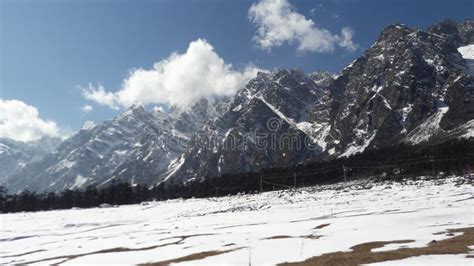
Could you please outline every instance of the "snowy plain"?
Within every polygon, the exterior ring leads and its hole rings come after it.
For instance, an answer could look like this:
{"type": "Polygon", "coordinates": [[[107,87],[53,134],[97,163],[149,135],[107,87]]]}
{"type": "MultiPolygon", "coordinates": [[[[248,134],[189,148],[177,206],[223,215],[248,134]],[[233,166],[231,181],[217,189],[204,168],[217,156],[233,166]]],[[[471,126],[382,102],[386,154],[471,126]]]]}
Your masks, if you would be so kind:
{"type": "MultiPolygon", "coordinates": [[[[30,213],[0,214],[0,264],[133,264],[156,263],[183,265],[272,265],[285,262],[296,262],[327,253],[339,251],[351,251],[352,246],[373,241],[414,240],[409,243],[389,244],[371,251],[393,250],[403,247],[422,247],[434,240],[438,241],[452,237],[445,230],[474,226],[474,191],[471,176],[430,180],[424,177],[413,180],[375,182],[368,180],[254,194],[202,199],[173,200],[107,208],[77,209],[30,213]]],[[[470,246],[472,254],[418,256],[398,261],[381,262],[376,265],[429,264],[451,262],[457,265],[474,265],[472,257],[474,246],[470,246]]]]}

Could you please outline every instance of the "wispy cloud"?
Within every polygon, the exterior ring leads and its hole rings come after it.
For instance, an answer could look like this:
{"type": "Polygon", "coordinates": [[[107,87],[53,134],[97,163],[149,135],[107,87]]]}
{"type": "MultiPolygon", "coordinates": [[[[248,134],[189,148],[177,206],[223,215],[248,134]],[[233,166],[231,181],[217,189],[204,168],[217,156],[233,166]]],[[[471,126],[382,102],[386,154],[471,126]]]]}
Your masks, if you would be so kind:
{"type": "Polygon", "coordinates": [[[203,97],[209,97],[231,95],[235,94],[237,90],[243,87],[248,80],[254,77],[259,69],[251,65],[240,71],[233,68],[231,64],[225,62],[214,50],[213,46],[204,39],[199,39],[190,43],[185,53],[181,54],[174,53],[167,58],[155,63],[152,69],[146,69],[140,68],[132,70],[117,92],[107,91],[101,84],[95,87],[91,85],[83,89],[83,96],[87,99],[116,109],[120,106],[126,107],[135,103],[150,104],[165,104],[177,106],[186,106],[203,97]]]}
{"type": "Polygon", "coordinates": [[[316,26],[313,20],[307,18],[296,11],[295,7],[290,4],[287,0],[261,0],[251,6],[248,13],[250,21],[257,26],[257,32],[253,39],[259,48],[269,51],[274,47],[278,47],[286,43],[292,44],[297,42],[297,52],[330,52],[334,50],[337,45],[352,52],[356,47],[352,39],[353,35],[353,31],[347,27],[342,29],[340,34],[332,34],[329,30],[316,26]]]}
{"type": "Polygon", "coordinates": [[[39,139],[44,136],[59,137],[61,136],[60,131],[57,125],[54,121],[41,119],[37,108],[18,100],[6,100],[0,99],[0,137],[13,139],[19,141],[31,141],[39,139]]]}
{"type": "Polygon", "coordinates": [[[89,84],[87,88],[82,88],[82,94],[84,98],[95,102],[101,105],[109,106],[110,107],[114,109],[120,109],[117,105],[116,95],[115,94],[111,92],[107,92],[104,87],[100,84],[96,86],[89,84]]]}
{"type": "Polygon", "coordinates": [[[93,107],[91,105],[85,104],[87,105],[83,105],[81,108],[81,111],[84,113],[88,113],[92,111],[93,111],[93,107]]]}

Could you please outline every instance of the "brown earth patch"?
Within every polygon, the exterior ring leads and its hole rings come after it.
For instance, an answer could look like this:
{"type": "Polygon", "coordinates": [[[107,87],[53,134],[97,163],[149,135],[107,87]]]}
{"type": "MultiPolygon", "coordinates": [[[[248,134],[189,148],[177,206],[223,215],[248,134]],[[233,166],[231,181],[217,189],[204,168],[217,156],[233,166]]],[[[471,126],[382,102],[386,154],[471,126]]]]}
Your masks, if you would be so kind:
{"type": "Polygon", "coordinates": [[[180,239],[174,242],[157,245],[139,248],[130,248],[120,247],[102,250],[86,253],[70,255],[60,256],[54,257],[38,260],[26,262],[22,262],[22,264],[30,264],[44,262],[52,260],[61,259],[66,259],[60,263],[62,263],[81,257],[91,255],[108,253],[127,252],[138,251],[142,251],[149,250],[166,246],[173,245],[181,244],[188,238],[200,236],[206,236],[214,234],[196,234],[192,235],[186,235],[170,237],[161,239],[160,241],[176,238],[180,239]]]}
{"type": "Polygon", "coordinates": [[[314,239],[318,239],[322,236],[320,235],[315,235],[309,234],[311,235],[294,236],[284,235],[278,235],[265,238],[261,239],[262,240],[282,239],[295,238],[302,238],[316,240],[314,239]]]}
{"type": "Polygon", "coordinates": [[[38,249],[40,250],[36,250],[32,251],[19,254],[12,255],[2,256],[0,258],[6,258],[19,257],[35,253],[39,252],[46,251],[45,249],[38,249]]]}
{"type": "Polygon", "coordinates": [[[180,244],[183,241],[181,240],[174,242],[165,244],[146,247],[140,248],[125,248],[121,247],[102,250],[86,253],[71,255],[60,256],[47,258],[39,260],[24,262],[20,264],[25,265],[36,263],[46,262],[48,261],[60,259],[64,259],[65,260],[60,263],[62,263],[81,257],[89,255],[91,255],[109,253],[123,252],[138,251],[150,250],[152,249],[170,245],[180,244]]]}
{"type": "Polygon", "coordinates": [[[370,242],[357,245],[356,245],[350,248],[355,252],[371,252],[372,249],[380,248],[386,246],[384,245],[393,244],[397,244],[410,243],[415,241],[413,240],[397,240],[393,241],[382,241],[370,242]]]}
{"type": "Polygon", "coordinates": [[[396,243],[406,243],[411,240],[401,240],[382,242],[370,242],[357,245],[352,247],[352,251],[346,252],[337,252],[324,254],[319,256],[313,257],[301,262],[291,263],[284,263],[279,265],[333,265],[352,266],[371,263],[395,260],[400,260],[414,256],[429,255],[456,254],[464,254],[468,255],[469,250],[468,246],[474,245],[474,227],[447,230],[447,233],[455,233],[460,232],[464,234],[439,241],[432,241],[426,247],[412,248],[401,248],[397,250],[373,252],[371,250],[375,248],[382,247],[387,244],[396,243]]]}
{"type": "Polygon", "coordinates": [[[321,235],[303,235],[305,236],[300,236],[300,238],[302,238],[314,240],[318,239],[323,236],[321,235]]]}
{"type": "Polygon", "coordinates": [[[322,224],[315,227],[314,230],[321,229],[330,225],[329,223],[325,224],[322,224]]]}
{"type": "Polygon", "coordinates": [[[264,240],[279,239],[280,239],[294,238],[294,236],[284,235],[276,235],[274,236],[268,237],[261,239],[264,240]]]}
{"type": "Polygon", "coordinates": [[[188,238],[202,236],[207,236],[214,235],[216,234],[206,233],[201,233],[203,234],[198,234],[184,235],[172,236],[160,239],[160,241],[172,239],[177,238],[179,238],[181,242],[182,241],[186,240],[188,238]]]}
{"type": "Polygon", "coordinates": [[[217,250],[213,251],[208,251],[197,253],[192,254],[185,256],[169,260],[157,262],[141,264],[138,265],[142,266],[164,266],[169,265],[173,263],[187,262],[197,260],[203,259],[209,257],[218,255],[223,254],[234,251],[239,249],[232,249],[230,250],[225,250],[221,251],[217,250]]]}

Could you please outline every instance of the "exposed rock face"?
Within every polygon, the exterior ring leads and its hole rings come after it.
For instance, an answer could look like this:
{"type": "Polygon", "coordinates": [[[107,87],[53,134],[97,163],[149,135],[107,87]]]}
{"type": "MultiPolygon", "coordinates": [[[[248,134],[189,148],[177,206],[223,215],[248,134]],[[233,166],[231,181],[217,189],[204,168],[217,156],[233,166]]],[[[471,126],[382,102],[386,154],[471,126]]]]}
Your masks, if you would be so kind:
{"type": "Polygon", "coordinates": [[[395,145],[401,142],[415,144],[431,141],[442,141],[450,138],[468,136],[473,129],[473,78],[466,71],[468,62],[459,53],[457,49],[472,42],[473,22],[469,20],[458,23],[447,20],[424,31],[402,25],[392,25],[385,28],[376,41],[363,55],[346,68],[336,77],[324,72],[313,73],[306,76],[299,70],[280,70],[270,74],[260,74],[238,93],[227,112],[214,123],[207,124],[201,131],[201,136],[214,138],[213,145],[204,148],[195,144],[205,142],[198,136],[193,148],[189,150],[181,157],[179,167],[167,180],[172,183],[191,179],[243,171],[257,171],[263,167],[292,165],[306,159],[336,156],[348,156],[371,148],[395,145]],[[311,151],[305,146],[299,150],[290,150],[267,149],[263,152],[248,144],[241,150],[227,150],[222,147],[232,139],[237,139],[240,144],[240,137],[262,127],[272,117],[282,121],[281,131],[273,132],[276,138],[281,139],[282,134],[299,132],[301,138],[312,140],[311,151]]]}
{"type": "Polygon", "coordinates": [[[326,93],[324,84],[330,83],[332,76],[327,74],[305,76],[303,72],[298,70],[278,70],[271,74],[259,73],[257,77],[249,82],[246,87],[238,93],[230,104],[229,109],[215,120],[207,123],[193,139],[191,148],[180,158],[181,162],[177,168],[166,180],[172,183],[181,182],[192,179],[238,172],[257,171],[265,167],[293,165],[321,154],[322,148],[312,141],[311,135],[312,131],[311,125],[307,122],[311,108],[326,93]]]}
{"type": "Polygon", "coordinates": [[[472,77],[464,73],[465,62],[457,50],[458,46],[466,45],[467,38],[472,30],[472,21],[466,21],[458,25],[446,20],[439,25],[431,27],[428,32],[402,25],[392,25],[385,28],[374,45],[348,67],[335,79],[327,101],[332,103],[328,110],[331,115],[328,141],[335,140],[328,144],[329,149],[334,148],[335,154],[348,155],[362,151],[369,147],[378,147],[392,145],[403,141],[415,144],[430,137],[438,131],[449,131],[461,126],[473,119],[473,92],[472,77]],[[417,130],[418,134],[410,133],[434,115],[439,118],[433,131],[425,133],[427,138],[420,138],[423,130],[417,130]],[[459,32],[463,32],[463,37],[459,37],[459,32]]]}
{"type": "Polygon", "coordinates": [[[474,43],[474,24],[472,20],[468,19],[458,23],[450,19],[446,19],[438,24],[432,26],[427,29],[429,33],[441,35],[445,37],[450,38],[454,45],[458,47],[465,45],[474,43]]]}

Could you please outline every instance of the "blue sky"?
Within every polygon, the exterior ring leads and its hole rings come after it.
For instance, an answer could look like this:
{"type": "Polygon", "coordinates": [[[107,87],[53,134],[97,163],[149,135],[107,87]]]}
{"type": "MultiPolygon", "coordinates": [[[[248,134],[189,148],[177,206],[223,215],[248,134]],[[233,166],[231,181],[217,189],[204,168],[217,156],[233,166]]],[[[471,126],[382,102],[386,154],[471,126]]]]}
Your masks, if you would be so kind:
{"type": "Polygon", "coordinates": [[[254,38],[258,25],[249,20],[249,8],[259,1],[189,0],[140,0],[136,1],[88,0],[56,1],[50,0],[0,0],[0,97],[4,100],[17,100],[37,108],[40,119],[54,121],[61,131],[75,132],[88,120],[99,122],[116,115],[123,107],[117,110],[84,98],[84,89],[90,82],[95,90],[101,84],[107,92],[116,92],[123,87],[123,80],[129,76],[131,70],[135,68],[151,69],[154,63],[168,58],[172,52],[185,53],[190,43],[200,38],[213,47],[213,51],[236,71],[241,71],[250,64],[262,69],[287,68],[300,68],[307,72],[321,69],[337,72],[360,55],[372,44],[385,25],[399,23],[424,28],[445,18],[461,19],[473,17],[474,1],[447,1],[370,0],[366,1],[346,0],[317,1],[313,0],[288,0],[294,11],[315,23],[315,27],[329,31],[336,36],[341,35],[341,28],[348,27],[352,30],[351,40],[357,49],[349,49],[336,44],[332,51],[298,51],[298,41],[284,41],[279,45],[272,46],[270,51],[261,48],[254,38]],[[94,109],[86,113],[80,109],[88,104],[94,109]]]}

